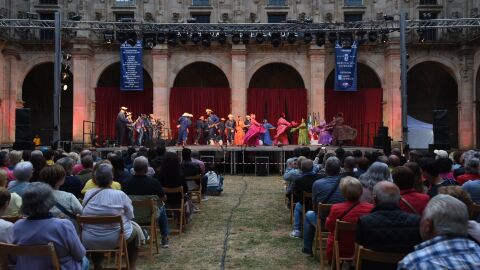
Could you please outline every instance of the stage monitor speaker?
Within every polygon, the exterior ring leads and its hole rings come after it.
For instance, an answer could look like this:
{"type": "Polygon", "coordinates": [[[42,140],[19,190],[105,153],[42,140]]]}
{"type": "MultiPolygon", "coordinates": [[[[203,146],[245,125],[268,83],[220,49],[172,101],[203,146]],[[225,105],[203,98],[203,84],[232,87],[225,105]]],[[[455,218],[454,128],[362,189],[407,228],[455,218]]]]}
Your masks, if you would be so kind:
{"type": "Polygon", "coordinates": [[[15,130],[15,141],[18,142],[31,142],[33,139],[31,125],[31,113],[30,109],[26,108],[19,108],[21,109],[16,109],[15,130]]]}
{"type": "Polygon", "coordinates": [[[15,141],[12,148],[14,149],[12,150],[35,150],[35,146],[34,146],[33,142],[23,141],[15,141]]]}
{"type": "Polygon", "coordinates": [[[433,124],[434,140],[434,144],[449,144],[450,140],[449,139],[448,115],[448,110],[443,109],[441,110],[433,110],[433,124]]]}

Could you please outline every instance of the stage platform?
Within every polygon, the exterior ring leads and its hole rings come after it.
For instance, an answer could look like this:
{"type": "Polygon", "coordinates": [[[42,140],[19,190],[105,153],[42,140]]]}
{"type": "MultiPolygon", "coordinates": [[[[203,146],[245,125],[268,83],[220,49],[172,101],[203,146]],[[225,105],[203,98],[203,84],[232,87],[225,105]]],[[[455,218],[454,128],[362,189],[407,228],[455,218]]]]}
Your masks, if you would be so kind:
{"type": "MultiPolygon", "coordinates": [[[[271,146],[243,147],[237,146],[221,146],[199,145],[188,145],[187,148],[199,153],[200,159],[208,165],[211,164],[215,165],[217,171],[234,175],[249,173],[253,173],[256,175],[268,175],[272,173],[284,174],[286,164],[286,160],[293,156],[294,149],[298,147],[304,147],[299,145],[271,146]]],[[[108,147],[104,148],[98,148],[95,150],[105,155],[109,152],[123,150],[127,150],[127,147],[108,147]]],[[[344,146],[343,148],[347,151],[359,150],[363,152],[368,151],[382,151],[378,149],[366,147],[344,146]]],[[[166,151],[175,152],[181,157],[181,152],[184,146],[168,146],[166,151]]],[[[323,147],[319,145],[310,145],[309,148],[313,151],[323,147]]],[[[334,150],[338,148],[334,146],[325,146],[326,150],[334,150]]]]}

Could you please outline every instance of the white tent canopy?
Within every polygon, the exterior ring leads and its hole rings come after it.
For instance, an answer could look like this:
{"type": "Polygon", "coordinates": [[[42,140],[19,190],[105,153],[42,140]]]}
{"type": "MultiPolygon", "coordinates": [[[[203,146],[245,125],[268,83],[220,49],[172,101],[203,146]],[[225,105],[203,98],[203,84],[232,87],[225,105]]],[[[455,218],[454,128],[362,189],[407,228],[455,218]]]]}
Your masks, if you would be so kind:
{"type": "Polygon", "coordinates": [[[428,123],[423,122],[414,118],[410,116],[407,116],[408,136],[408,143],[411,149],[427,149],[429,144],[433,144],[433,125],[428,123]]]}

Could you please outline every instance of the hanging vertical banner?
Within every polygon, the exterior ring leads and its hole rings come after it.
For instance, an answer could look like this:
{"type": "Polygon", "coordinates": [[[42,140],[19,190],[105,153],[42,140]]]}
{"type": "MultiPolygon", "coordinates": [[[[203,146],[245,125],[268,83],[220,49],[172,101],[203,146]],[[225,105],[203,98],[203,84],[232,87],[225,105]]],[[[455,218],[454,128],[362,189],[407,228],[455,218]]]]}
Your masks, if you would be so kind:
{"type": "Polygon", "coordinates": [[[121,66],[120,77],[120,90],[131,91],[143,91],[143,66],[142,41],[137,41],[136,45],[134,46],[129,45],[127,42],[121,44],[120,49],[121,66]]]}
{"type": "Polygon", "coordinates": [[[335,47],[335,91],[357,91],[357,42],[354,40],[352,46],[349,48],[343,48],[338,41],[335,47]]]}

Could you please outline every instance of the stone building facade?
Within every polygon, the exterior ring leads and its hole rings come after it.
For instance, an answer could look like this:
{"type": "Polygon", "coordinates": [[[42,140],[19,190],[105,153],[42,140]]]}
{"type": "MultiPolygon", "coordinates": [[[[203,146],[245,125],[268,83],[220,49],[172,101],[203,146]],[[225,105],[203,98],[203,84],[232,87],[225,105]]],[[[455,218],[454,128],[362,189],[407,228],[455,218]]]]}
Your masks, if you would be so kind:
{"type": "MultiPolygon", "coordinates": [[[[397,19],[401,4],[407,12],[409,19],[480,17],[480,0],[323,0],[313,1],[287,0],[85,0],[38,0],[22,1],[0,0],[0,16],[4,18],[27,18],[33,14],[41,19],[51,19],[52,13],[60,9],[65,19],[78,14],[88,21],[115,21],[123,17],[131,17],[138,21],[164,23],[185,23],[190,18],[196,18],[198,22],[225,23],[265,23],[292,20],[302,21],[311,19],[315,22],[338,22],[360,20],[382,20],[384,15],[392,15],[397,19]]],[[[325,110],[325,81],[334,68],[334,53],[332,44],[319,47],[313,42],[307,45],[300,41],[274,48],[269,44],[259,45],[255,43],[221,46],[213,42],[209,48],[191,44],[183,46],[171,47],[165,44],[158,44],[151,50],[144,52],[144,67],[153,81],[153,113],[162,119],[170,119],[169,110],[169,92],[178,73],[189,64],[200,62],[210,63],[222,70],[229,82],[231,90],[231,110],[234,115],[243,115],[247,113],[247,90],[250,80],[257,70],[270,63],[282,63],[293,67],[301,76],[307,90],[308,112],[319,112],[323,118],[325,110]]],[[[478,100],[480,77],[478,70],[480,65],[480,50],[475,38],[460,43],[463,32],[438,30],[421,43],[417,32],[409,32],[409,68],[413,72],[418,64],[420,78],[435,80],[434,66],[438,67],[451,77],[456,85],[453,107],[455,112],[454,121],[459,125],[455,137],[459,148],[466,149],[480,144],[477,120],[479,115],[478,100]]],[[[15,33],[16,40],[0,37],[0,109],[2,117],[0,123],[0,143],[9,144],[15,140],[15,109],[24,107],[26,101],[23,92],[26,77],[36,66],[53,61],[53,46],[50,41],[41,40],[42,31],[29,31],[25,33],[15,33]]],[[[73,141],[81,142],[83,138],[83,120],[95,121],[95,88],[102,73],[111,65],[119,61],[119,46],[106,45],[103,36],[89,31],[79,31],[67,41],[72,56],[71,67],[73,78],[73,103],[71,107],[73,141]]],[[[389,134],[396,142],[401,140],[400,51],[397,33],[390,33],[388,41],[361,46],[358,61],[372,70],[376,75],[383,90],[383,123],[389,127],[389,134]]],[[[428,104],[431,100],[412,100],[413,106],[428,104]]]]}

